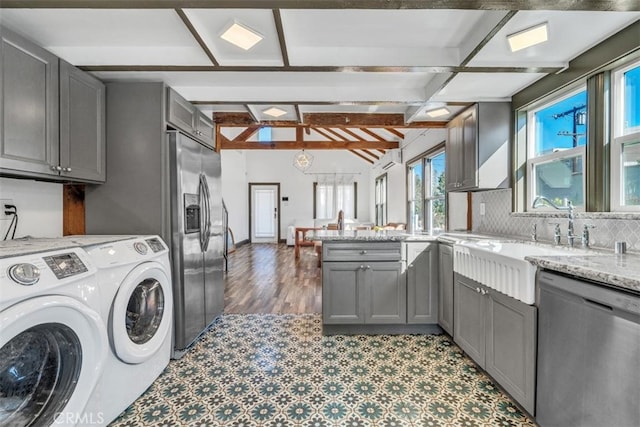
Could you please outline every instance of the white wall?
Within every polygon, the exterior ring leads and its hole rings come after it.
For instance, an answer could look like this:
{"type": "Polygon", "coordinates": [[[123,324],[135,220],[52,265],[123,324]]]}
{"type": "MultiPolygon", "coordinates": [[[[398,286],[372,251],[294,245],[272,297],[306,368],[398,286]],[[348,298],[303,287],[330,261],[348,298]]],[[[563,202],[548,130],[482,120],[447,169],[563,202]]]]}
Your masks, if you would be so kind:
{"type": "MultiPolygon", "coordinates": [[[[0,199],[12,199],[17,208],[19,217],[18,226],[15,234],[16,238],[25,236],[42,237],[61,237],[63,225],[62,184],[50,183],[18,179],[0,178],[0,199]]],[[[4,236],[11,221],[7,220],[0,220],[0,239],[4,236]]]]}
{"type": "Polygon", "coordinates": [[[227,207],[229,214],[229,226],[234,234],[235,241],[238,242],[248,239],[248,221],[246,213],[248,209],[248,194],[247,171],[245,151],[235,150],[223,150],[221,153],[222,175],[221,173],[223,198],[227,207]]]}
{"type": "Polygon", "coordinates": [[[320,173],[346,173],[353,174],[354,181],[358,182],[358,221],[370,222],[370,164],[347,151],[333,150],[307,150],[314,158],[312,166],[304,173],[293,166],[294,154],[300,150],[251,150],[235,151],[223,150],[222,155],[222,178],[223,196],[234,222],[229,221],[237,241],[248,239],[248,223],[249,219],[248,204],[248,183],[280,183],[280,197],[290,198],[286,204],[281,201],[281,239],[286,239],[287,225],[313,226],[313,182],[317,181],[320,173]]]}
{"type": "Polygon", "coordinates": [[[375,187],[375,179],[382,174],[387,173],[387,183],[388,187],[387,196],[388,210],[387,212],[388,222],[407,222],[406,205],[406,189],[407,185],[406,174],[406,163],[413,158],[420,155],[442,142],[446,139],[446,129],[411,129],[406,133],[402,148],[402,164],[395,165],[385,171],[380,165],[376,165],[371,171],[370,176],[370,209],[372,221],[375,221],[375,199],[374,195],[375,187]]]}

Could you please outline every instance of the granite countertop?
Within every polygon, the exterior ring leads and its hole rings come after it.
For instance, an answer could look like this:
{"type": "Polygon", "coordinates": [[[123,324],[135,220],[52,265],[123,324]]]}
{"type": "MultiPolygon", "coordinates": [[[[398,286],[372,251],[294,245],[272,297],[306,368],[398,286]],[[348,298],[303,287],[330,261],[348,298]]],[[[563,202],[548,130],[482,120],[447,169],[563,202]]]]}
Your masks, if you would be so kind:
{"type": "Polygon", "coordinates": [[[409,242],[414,241],[440,241],[453,244],[461,240],[489,238],[496,238],[497,236],[480,235],[476,234],[462,232],[448,233],[411,233],[401,230],[382,230],[378,231],[370,230],[347,230],[343,231],[333,230],[310,230],[305,236],[305,240],[334,241],[405,241],[409,242]]]}
{"type": "Polygon", "coordinates": [[[634,254],[623,254],[602,253],[591,255],[549,256],[529,256],[524,259],[539,267],[614,286],[619,288],[636,292],[640,292],[640,255],[634,254]]]}

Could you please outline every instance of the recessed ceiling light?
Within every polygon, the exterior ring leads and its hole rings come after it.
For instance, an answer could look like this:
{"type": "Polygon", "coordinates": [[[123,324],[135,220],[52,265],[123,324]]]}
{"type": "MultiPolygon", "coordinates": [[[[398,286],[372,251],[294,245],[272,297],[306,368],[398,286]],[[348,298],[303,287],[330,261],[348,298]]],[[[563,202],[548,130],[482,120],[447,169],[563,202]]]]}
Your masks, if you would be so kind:
{"type": "Polygon", "coordinates": [[[447,108],[443,107],[435,109],[426,112],[426,115],[433,118],[438,117],[444,116],[450,114],[450,112],[447,108]]]}
{"type": "Polygon", "coordinates": [[[511,51],[514,52],[539,44],[548,40],[548,24],[545,22],[507,36],[507,38],[511,51]]]}
{"type": "Polygon", "coordinates": [[[287,112],[283,110],[276,107],[272,107],[270,108],[262,111],[264,114],[277,118],[287,114],[287,112]]]}
{"type": "Polygon", "coordinates": [[[251,29],[241,24],[234,22],[220,37],[224,40],[229,42],[245,50],[249,50],[250,49],[263,39],[263,36],[251,29]]]}

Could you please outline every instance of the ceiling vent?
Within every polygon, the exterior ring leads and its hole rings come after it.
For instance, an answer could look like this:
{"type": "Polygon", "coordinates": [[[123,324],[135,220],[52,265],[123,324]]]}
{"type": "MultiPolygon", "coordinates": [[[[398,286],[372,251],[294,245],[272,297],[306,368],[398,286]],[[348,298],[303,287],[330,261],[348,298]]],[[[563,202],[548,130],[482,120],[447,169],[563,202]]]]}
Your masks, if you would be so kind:
{"type": "Polygon", "coordinates": [[[393,149],[387,151],[382,157],[380,161],[382,168],[386,170],[390,168],[396,164],[402,164],[402,154],[400,149],[393,149]]]}

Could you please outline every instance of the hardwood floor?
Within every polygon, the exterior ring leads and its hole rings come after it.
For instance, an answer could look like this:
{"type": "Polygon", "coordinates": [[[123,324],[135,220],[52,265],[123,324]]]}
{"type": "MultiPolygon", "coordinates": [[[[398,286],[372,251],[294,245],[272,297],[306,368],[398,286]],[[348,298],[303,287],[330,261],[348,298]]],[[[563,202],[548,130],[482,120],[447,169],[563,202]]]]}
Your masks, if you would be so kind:
{"type": "Polygon", "coordinates": [[[321,279],[314,248],[301,248],[299,260],[294,260],[294,248],[281,244],[245,244],[229,255],[229,272],[225,274],[225,313],[247,314],[262,313],[283,313],[290,314],[321,313],[321,279]]]}

